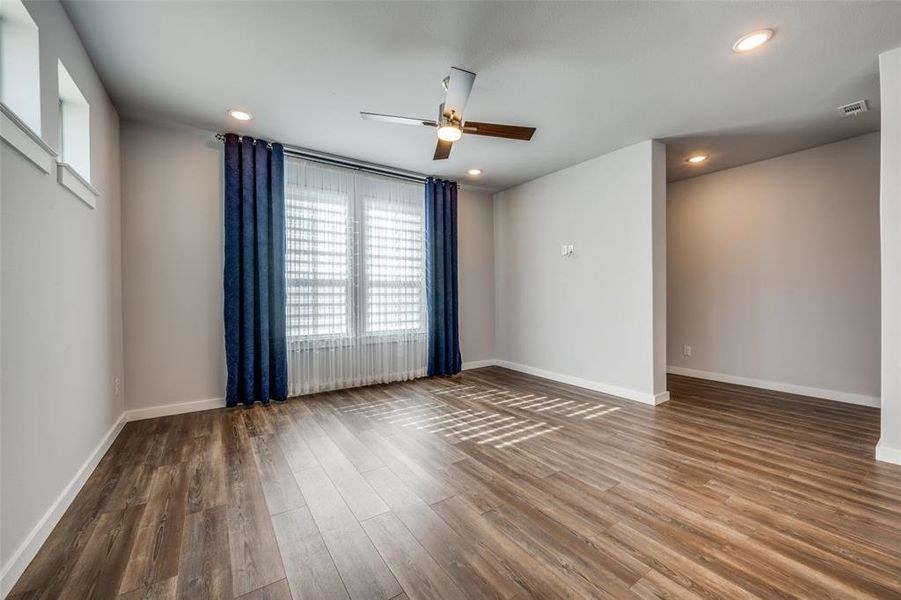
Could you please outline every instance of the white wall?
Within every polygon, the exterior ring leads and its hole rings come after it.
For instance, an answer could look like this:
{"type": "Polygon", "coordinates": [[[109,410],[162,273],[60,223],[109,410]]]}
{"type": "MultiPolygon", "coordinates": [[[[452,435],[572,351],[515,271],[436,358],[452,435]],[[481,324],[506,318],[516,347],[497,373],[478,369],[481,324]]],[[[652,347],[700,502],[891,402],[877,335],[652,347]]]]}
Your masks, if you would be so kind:
{"type": "Polygon", "coordinates": [[[901,464],[901,47],[880,55],[881,112],[881,172],[880,195],[882,311],[881,331],[882,337],[882,362],[881,391],[882,395],[881,436],[876,452],[877,459],[901,464]]]}
{"type": "Polygon", "coordinates": [[[875,133],[674,183],[668,185],[668,361],[672,372],[724,380],[852,402],[879,405],[880,324],[879,241],[879,133],[875,133]],[[691,345],[692,357],[683,357],[683,345],[691,345]]]}
{"type": "MultiPolygon", "coordinates": [[[[223,342],[222,301],[222,150],[212,133],[127,121],[122,126],[123,168],[123,229],[125,345],[128,409],[141,411],[136,416],[149,416],[188,402],[195,408],[222,405],[226,373],[223,342]]],[[[491,196],[463,186],[458,203],[461,344],[464,363],[493,358],[494,330],[492,219],[491,196]]]]}
{"type": "Polygon", "coordinates": [[[123,290],[125,341],[125,370],[129,409],[208,400],[218,407],[224,395],[225,371],[222,287],[222,145],[209,133],[122,121],[123,263],[123,290]]]}
{"type": "Polygon", "coordinates": [[[40,46],[43,140],[58,150],[57,61],[61,56],[91,105],[92,183],[101,192],[94,210],[57,183],[56,173],[46,175],[4,142],[0,153],[0,212],[2,256],[2,409],[0,508],[0,562],[3,566],[2,596],[28,560],[54,523],[53,505],[68,487],[122,416],[123,398],[114,394],[114,379],[122,376],[122,353],[119,173],[119,118],[62,8],[57,2],[30,2],[26,5],[40,28],[40,46]]]}
{"type": "Polygon", "coordinates": [[[647,141],[613,152],[502,192],[495,195],[496,353],[502,364],[646,402],[665,400],[665,241],[665,146],[647,141]],[[561,244],[574,244],[575,256],[561,257],[561,244]]]}
{"type": "Polygon", "coordinates": [[[494,286],[493,203],[491,194],[462,184],[458,191],[458,274],[460,289],[460,334],[461,352],[464,363],[475,364],[495,358],[495,305],[494,286]]]}

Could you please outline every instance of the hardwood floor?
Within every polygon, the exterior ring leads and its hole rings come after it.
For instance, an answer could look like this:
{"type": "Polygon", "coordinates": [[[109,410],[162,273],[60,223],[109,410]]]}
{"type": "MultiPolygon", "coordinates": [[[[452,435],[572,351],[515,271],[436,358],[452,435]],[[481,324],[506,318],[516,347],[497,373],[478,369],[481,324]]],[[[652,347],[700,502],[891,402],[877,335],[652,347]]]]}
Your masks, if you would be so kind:
{"type": "Polygon", "coordinates": [[[878,410],[674,376],[670,376],[671,401],[655,408],[497,368],[484,368],[458,376],[327,393],[263,407],[224,409],[128,423],[13,591],[11,598],[239,598],[243,599],[332,598],[701,598],[901,598],[901,468],[873,461],[879,426],[878,410]]]}

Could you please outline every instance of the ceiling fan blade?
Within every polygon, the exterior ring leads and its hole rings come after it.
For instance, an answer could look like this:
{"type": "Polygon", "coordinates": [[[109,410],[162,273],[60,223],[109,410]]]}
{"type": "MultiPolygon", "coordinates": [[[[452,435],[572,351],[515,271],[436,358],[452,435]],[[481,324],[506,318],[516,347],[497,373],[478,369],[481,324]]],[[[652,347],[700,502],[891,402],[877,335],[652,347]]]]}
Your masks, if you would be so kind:
{"type": "Polygon", "coordinates": [[[439,160],[446,159],[449,157],[453,142],[444,141],[439,139],[433,156],[433,160],[439,160]]]}
{"type": "Polygon", "coordinates": [[[529,141],[535,132],[537,128],[486,123],[471,121],[465,121],[463,128],[464,133],[477,135],[529,141]]]}
{"type": "Polygon", "coordinates": [[[443,111],[445,117],[450,118],[455,112],[457,120],[461,120],[461,118],[471,92],[476,74],[459,68],[452,67],[450,74],[447,79],[447,85],[446,94],[443,111]]]}
{"type": "Polygon", "coordinates": [[[437,126],[437,122],[430,120],[413,118],[390,115],[366,112],[361,111],[360,115],[362,119],[400,124],[413,125],[421,125],[433,127],[437,126]]]}

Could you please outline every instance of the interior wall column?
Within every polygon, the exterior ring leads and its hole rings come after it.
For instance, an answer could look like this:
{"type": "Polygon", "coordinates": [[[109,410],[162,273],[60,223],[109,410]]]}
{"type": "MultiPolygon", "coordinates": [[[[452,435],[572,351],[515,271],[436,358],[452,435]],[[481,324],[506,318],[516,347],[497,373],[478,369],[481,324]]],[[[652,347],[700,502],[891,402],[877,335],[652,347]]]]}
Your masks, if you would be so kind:
{"type": "Polygon", "coordinates": [[[901,465],[901,47],[880,55],[881,121],[880,217],[881,237],[881,333],[881,437],[876,449],[876,459],[901,465]]]}

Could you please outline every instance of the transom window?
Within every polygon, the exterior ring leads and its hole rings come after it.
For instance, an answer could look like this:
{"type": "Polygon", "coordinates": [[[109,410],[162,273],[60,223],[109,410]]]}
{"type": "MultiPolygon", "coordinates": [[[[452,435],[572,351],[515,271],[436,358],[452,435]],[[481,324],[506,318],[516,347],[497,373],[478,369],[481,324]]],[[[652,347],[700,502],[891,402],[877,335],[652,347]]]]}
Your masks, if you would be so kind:
{"type": "Polygon", "coordinates": [[[59,59],[58,68],[59,115],[60,160],[67,164],[86,181],[91,182],[90,155],[90,108],[89,104],[63,63],[59,59]]]}
{"type": "Polygon", "coordinates": [[[29,128],[38,135],[42,133],[41,122],[40,70],[39,59],[39,29],[21,0],[1,0],[0,5],[0,101],[9,109],[29,128]]]}

